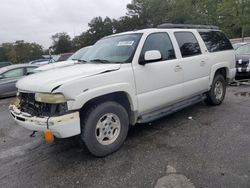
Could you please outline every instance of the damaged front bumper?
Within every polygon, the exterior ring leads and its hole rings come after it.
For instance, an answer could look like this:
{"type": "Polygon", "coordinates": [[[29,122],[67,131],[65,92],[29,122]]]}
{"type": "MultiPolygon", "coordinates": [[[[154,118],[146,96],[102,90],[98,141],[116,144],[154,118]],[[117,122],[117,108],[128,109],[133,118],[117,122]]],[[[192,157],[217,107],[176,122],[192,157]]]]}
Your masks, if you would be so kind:
{"type": "Polygon", "coordinates": [[[49,129],[53,134],[54,135],[59,138],[65,138],[77,135],[81,133],[79,112],[74,112],[59,116],[53,117],[41,117],[31,116],[29,113],[21,112],[14,104],[9,106],[9,109],[13,118],[17,123],[18,124],[30,130],[35,131],[40,131],[45,132],[49,129]]]}

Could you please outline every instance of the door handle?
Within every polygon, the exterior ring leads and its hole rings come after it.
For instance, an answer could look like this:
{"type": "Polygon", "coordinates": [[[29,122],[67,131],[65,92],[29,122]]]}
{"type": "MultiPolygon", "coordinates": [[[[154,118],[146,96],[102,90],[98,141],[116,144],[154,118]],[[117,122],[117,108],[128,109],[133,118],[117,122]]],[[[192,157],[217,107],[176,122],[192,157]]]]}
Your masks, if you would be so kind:
{"type": "Polygon", "coordinates": [[[206,65],[206,62],[205,61],[201,61],[200,63],[200,67],[201,65],[202,67],[206,65]]]}
{"type": "Polygon", "coordinates": [[[177,72],[181,71],[182,69],[183,68],[179,65],[177,65],[176,67],[175,65],[174,71],[177,72]]]}

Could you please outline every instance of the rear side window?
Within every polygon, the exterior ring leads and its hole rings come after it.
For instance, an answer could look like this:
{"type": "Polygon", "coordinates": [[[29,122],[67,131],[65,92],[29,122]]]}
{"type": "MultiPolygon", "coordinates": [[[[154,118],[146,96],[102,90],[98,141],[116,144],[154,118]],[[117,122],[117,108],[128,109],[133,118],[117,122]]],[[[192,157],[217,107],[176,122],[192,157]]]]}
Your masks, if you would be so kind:
{"type": "Polygon", "coordinates": [[[174,59],[176,58],[173,46],[171,41],[167,33],[153,33],[148,36],[145,42],[142,50],[142,54],[141,58],[143,57],[146,51],[155,50],[161,51],[160,52],[162,56],[162,60],[167,60],[174,59]]]}
{"type": "Polygon", "coordinates": [[[204,41],[209,52],[215,52],[227,50],[232,50],[233,48],[232,44],[231,43],[223,33],[218,31],[201,31],[199,32],[203,40],[204,41]]]}
{"type": "Polygon", "coordinates": [[[201,54],[201,50],[198,42],[193,33],[189,32],[175,32],[175,36],[179,46],[182,56],[183,57],[188,57],[197,55],[201,54]]]}

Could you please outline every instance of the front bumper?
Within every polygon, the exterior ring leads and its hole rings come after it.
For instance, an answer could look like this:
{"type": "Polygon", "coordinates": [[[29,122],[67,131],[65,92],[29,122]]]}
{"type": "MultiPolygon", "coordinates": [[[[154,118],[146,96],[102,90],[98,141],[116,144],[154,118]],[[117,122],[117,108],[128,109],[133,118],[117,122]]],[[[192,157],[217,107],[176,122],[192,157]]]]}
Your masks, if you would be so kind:
{"type": "Polygon", "coordinates": [[[56,137],[61,138],[65,138],[77,135],[81,133],[79,112],[75,112],[55,117],[46,117],[42,118],[34,116],[32,116],[29,114],[22,112],[14,105],[9,105],[9,109],[13,118],[16,122],[18,124],[30,130],[35,131],[40,131],[45,132],[46,130],[50,130],[56,137]]]}
{"type": "Polygon", "coordinates": [[[246,67],[238,67],[237,70],[236,77],[245,76],[250,76],[250,66],[246,67]]]}
{"type": "Polygon", "coordinates": [[[238,67],[237,69],[237,73],[249,73],[250,71],[250,66],[246,67],[238,67]]]}

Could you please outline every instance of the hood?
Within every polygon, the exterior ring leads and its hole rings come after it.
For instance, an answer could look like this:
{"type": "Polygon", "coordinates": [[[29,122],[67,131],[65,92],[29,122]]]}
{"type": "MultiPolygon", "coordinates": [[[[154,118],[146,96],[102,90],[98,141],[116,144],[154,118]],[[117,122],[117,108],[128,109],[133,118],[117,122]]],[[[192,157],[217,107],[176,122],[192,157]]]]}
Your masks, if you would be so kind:
{"type": "Polygon", "coordinates": [[[53,63],[48,64],[40,67],[34,70],[34,72],[38,72],[45,71],[52,69],[65,67],[74,65],[76,61],[72,60],[69,60],[65,61],[53,63]]]}
{"type": "Polygon", "coordinates": [[[236,54],[236,60],[240,60],[241,59],[243,61],[249,61],[250,59],[250,54],[236,54]]]}
{"type": "Polygon", "coordinates": [[[84,78],[111,71],[114,71],[119,69],[121,65],[119,64],[75,64],[77,65],[53,69],[47,71],[41,72],[40,72],[27,76],[24,78],[18,81],[16,85],[19,90],[34,92],[52,92],[53,89],[68,82],[75,80],[84,78]]]}

